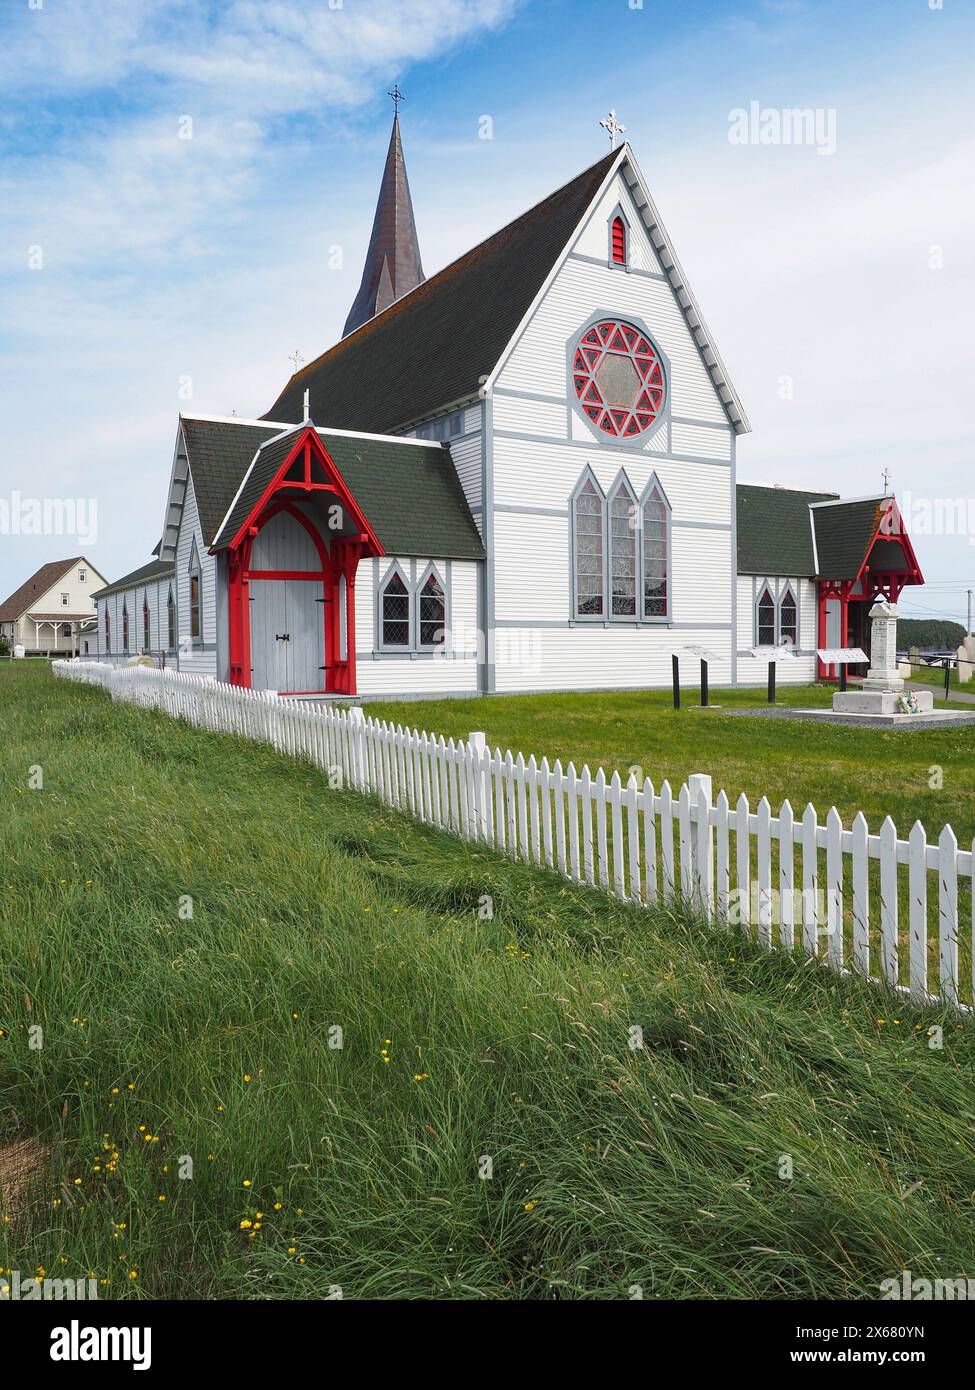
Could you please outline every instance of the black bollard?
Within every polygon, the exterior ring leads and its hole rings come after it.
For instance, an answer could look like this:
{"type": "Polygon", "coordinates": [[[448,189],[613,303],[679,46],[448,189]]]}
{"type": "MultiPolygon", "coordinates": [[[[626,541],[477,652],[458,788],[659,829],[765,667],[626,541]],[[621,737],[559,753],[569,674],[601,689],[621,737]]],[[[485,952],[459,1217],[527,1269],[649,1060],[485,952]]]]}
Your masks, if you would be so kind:
{"type": "Polygon", "coordinates": [[[679,710],[681,706],[680,695],[679,658],[675,653],[672,657],[673,683],[673,704],[675,710],[679,710]]]}
{"type": "Polygon", "coordinates": [[[709,694],[708,665],[707,660],[701,659],[701,707],[707,707],[709,703],[709,694]]]}
{"type": "Polygon", "coordinates": [[[768,665],[768,703],[774,704],[776,696],[776,667],[774,661],[770,661],[768,665]]]}
{"type": "Polygon", "coordinates": [[[946,703],[950,697],[949,693],[950,687],[950,658],[944,658],[944,674],[945,696],[946,703]]]}
{"type": "Polygon", "coordinates": [[[839,666],[839,691],[843,692],[847,690],[847,665],[845,662],[841,662],[839,666]]]}

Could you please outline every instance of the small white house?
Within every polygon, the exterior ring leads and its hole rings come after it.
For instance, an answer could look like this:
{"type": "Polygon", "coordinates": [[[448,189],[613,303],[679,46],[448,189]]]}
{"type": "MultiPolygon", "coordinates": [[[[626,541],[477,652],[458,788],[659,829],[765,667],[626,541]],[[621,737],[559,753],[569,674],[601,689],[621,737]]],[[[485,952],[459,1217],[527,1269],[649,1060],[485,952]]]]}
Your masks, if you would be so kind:
{"type": "Polygon", "coordinates": [[[94,593],[106,582],[83,555],[44,564],[0,605],[0,634],[12,645],[23,645],[27,654],[34,653],[55,656],[84,655],[79,635],[82,627],[95,617],[94,593]]]}

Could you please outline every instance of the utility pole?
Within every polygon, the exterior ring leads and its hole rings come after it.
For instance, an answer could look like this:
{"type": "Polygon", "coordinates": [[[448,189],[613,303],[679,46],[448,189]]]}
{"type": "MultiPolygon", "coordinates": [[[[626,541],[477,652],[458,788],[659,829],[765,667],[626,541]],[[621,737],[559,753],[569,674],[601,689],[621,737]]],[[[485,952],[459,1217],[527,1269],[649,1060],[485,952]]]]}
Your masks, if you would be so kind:
{"type": "Polygon", "coordinates": [[[973,591],[970,587],[967,591],[967,635],[972,636],[972,615],[973,591]]]}

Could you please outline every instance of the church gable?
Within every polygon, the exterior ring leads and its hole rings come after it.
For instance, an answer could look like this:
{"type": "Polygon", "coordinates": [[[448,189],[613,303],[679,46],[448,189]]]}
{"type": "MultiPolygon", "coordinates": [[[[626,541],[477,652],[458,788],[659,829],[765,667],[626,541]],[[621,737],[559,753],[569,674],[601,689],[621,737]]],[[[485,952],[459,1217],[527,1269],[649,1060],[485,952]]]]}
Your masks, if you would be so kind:
{"type": "Polygon", "coordinates": [[[561,259],[492,376],[492,385],[502,397],[509,391],[553,402],[543,433],[612,442],[696,457],[731,458],[729,441],[706,429],[716,426],[744,434],[749,424],[628,146],[622,149],[561,259]],[[640,395],[642,387],[660,384],[643,379],[641,368],[653,355],[665,380],[662,398],[640,395]],[[643,341],[630,370],[622,360],[633,346],[632,333],[643,341]],[[566,401],[566,425],[560,428],[554,402],[566,401]],[[672,417],[677,421],[667,434],[660,427],[672,417]],[[622,346],[616,341],[619,331],[627,338],[622,346]]]}

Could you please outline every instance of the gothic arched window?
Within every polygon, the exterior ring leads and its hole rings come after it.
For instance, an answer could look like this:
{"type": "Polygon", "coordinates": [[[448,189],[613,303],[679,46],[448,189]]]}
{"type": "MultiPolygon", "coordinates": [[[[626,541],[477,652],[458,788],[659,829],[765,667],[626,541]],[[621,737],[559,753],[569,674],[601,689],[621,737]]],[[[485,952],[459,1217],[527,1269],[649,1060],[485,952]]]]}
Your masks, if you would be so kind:
{"type": "Polygon", "coordinates": [[[624,474],[616,484],[609,497],[609,568],[611,584],[611,616],[636,618],[637,614],[637,550],[639,510],[624,474]]]}
{"type": "Polygon", "coordinates": [[[410,648],[411,613],[410,593],[404,579],[398,569],[393,569],[380,590],[380,637],[382,646],[388,648],[410,648]]]}
{"type": "Polygon", "coordinates": [[[670,615],[670,506],[660,484],[652,477],[644,497],[642,512],[643,552],[642,566],[643,598],[643,617],[647,619],[667,619],[670,615]]]}
{"type": "Polygon", "coordinates": [[[759,646],[774,646],[776,642],[776,605],[769,588],[765,585],[759,598],[757,606],[757,637],[759,646]]]}
{"type": "Polygon", "coordinates": [[[627,247],[626,224],[621,216],[617,215],[611,222],[611,259],[615,264],[626,265],[627,261],[626,251],[627,247]]]}
{"type": "Polygon", "coordinates": [[[779,609],[779,639],[782,645],[796,646],[798,642],[798,610],[795,597],[789,585],[781,597],[779,609]]]}
{"type": "Polygon", "coordinates": [[[604,617],[604,560],[603,539],[604,499],[592,476],[587,473],[572,499],[574,578],[574,615],[581,618],[604,617]]]}
{"type": "Polygon", "coordinates": [[[444,589],[436,573],[432,569],[419,588],[419,647],[426,649],[442,646],[445,640],[446,616],[446,601],[444,589]]]}

